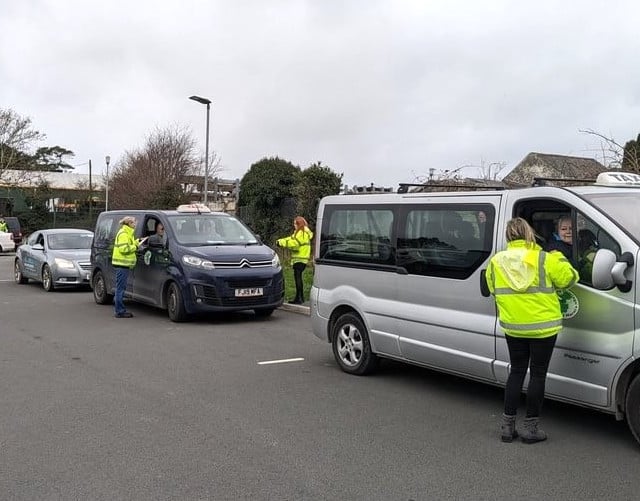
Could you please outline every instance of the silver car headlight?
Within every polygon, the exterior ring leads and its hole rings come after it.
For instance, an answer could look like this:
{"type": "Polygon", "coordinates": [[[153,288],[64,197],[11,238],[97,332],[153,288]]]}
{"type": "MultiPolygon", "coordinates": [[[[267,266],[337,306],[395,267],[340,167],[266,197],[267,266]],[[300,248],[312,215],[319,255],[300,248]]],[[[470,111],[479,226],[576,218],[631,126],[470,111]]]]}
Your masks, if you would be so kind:
{"type": "Polygon", "coordinates": [[[60,258],[55,258],[54,261],[55,265],[59,268],[64,269],[75,269],[75,266],[73,262],[66,259],[60,258]]]}
{"type": "Polygon", "coordinates": [[[215,269],[214,263],[208,260],[202,259],[196,256],[184,255],[182,258],[183,263],[193,267],[201,268],[209,270],[215,269]]]}
{"type": "Polygon", "coordinates": [[[278,267],[280,266],[280,262],[279,257],[277,253],[274,253],[274,255],[271,263],[272,267],[278,267]]]}

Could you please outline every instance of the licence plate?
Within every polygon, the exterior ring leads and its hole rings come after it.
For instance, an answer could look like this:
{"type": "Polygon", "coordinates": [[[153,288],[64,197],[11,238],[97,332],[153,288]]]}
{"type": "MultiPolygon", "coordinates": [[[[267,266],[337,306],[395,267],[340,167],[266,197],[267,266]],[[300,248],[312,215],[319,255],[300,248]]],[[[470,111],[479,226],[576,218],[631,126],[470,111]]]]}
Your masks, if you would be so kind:
{"type": "Polygon", "coordinates": [[[235,289],[235,296],[238,297],[249,297],[262,296],[263,294],[263,288],[244,288],[240,289],[235,289]]]}

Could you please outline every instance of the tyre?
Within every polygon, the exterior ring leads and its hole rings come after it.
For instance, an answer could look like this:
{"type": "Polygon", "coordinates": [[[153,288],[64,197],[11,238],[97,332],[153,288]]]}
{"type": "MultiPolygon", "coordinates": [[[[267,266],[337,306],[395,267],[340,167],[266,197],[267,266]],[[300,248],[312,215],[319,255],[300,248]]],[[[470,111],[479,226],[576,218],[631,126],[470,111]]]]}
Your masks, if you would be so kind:
{"type": "Polygon", "coordinates": [[[16,258],[14,265],[14,275],[15,283],[18,284],[26,284],[29,280],[23,275],[21,267],[19,262],[16,258]]]}
{"type": "Polygon", "coordinates": [[[54,289],[53,279],[51,271],[49,265],[45,264],[42,270],[42,283],[44,290],[51,293],[54,289]]]}
{"type": "Polygon", "coordinates": [[[348,373],[358,375],[364,375],[373,372],[377,367],[379,360],[377,356],[372,352],[368,334],[363,322],[359,316],[353,313],[347,313],[339,317],[333,326],[332,331],[332,345],[335,358],[342,370],[348,373]]]}
{"type": "Polygon", "coordinates": [[[174,281],[168,286],[166,300],[168,316],[173,322],[182,322],[186,320],[186,311],[184,305],[184,301],[179,287],[174,281]]]}
{"type": "Polygon", "coordinates": [[[113,296],[107,292],[107,285],[103,274],[101,271],[97,271],[94,276],[93,281],[93,293],[95,302],[102,305],[109,304],[113,301],[113,296]]]}
{"type": "Polygon", "coordinates": [[[259,309],[254,309],[255,316],[258,317],[262,318],[266,318],[271,316],[275,309],[273,308],[257,308],[259,309]]]}
{"type": "Polygon", "coordinates": [[[627,424],[637,442],[640,443],[640,374],[636,374],[636,375],[630,384],[627,391],[625,402],[625,411],[627,424]]]}

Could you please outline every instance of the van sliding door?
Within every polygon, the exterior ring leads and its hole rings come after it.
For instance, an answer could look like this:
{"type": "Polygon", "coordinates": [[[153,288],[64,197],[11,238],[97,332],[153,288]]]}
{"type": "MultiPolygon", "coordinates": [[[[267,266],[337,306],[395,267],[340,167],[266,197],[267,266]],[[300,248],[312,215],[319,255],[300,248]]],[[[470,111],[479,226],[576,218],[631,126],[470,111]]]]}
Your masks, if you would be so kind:
{"type": "Polygon", "coordinates": [[[492,365],[495,358],[495,340],[496,311],[493,299],[482,295],[480,286],[483,271],[494,248],[495,226],[501,195],[475,195],[470,195],[408,200],[401,208],[398,235],[397,265],[406,269],[407,275],[398,275],[398,282],[400,349],[404,357],[421,364],[487,380],[494,380],[492,365]]]}

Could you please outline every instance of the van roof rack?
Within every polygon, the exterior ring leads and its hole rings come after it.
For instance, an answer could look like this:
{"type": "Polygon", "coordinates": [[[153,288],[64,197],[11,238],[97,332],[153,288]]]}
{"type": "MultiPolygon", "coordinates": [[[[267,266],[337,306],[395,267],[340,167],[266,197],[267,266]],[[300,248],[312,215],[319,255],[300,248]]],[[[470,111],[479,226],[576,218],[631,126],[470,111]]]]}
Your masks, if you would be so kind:
{"type": "Polygon", "coordinates": [[[597,179],[585,178],[565,178],[543,177],[534,177],[532,183],[531,187],[536,187],[547,186],[547,182],[557,182],[580,183],[595,183],[597,179]]]}
{"type": "Polygon", "coordinates": [[[452,184],[430,183],[399,183],[399,187],[397,193],[401,194],[408,193],[409,187],[426,187],[449,188],[454,188],[461,189],[466,191],[487,190],[503,190],[506,188],[503,186],[471,185],[463,184],[452,184]]]}

